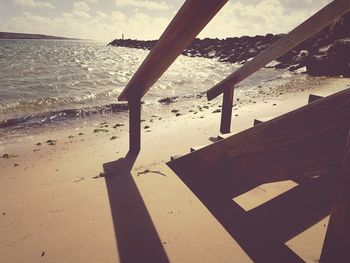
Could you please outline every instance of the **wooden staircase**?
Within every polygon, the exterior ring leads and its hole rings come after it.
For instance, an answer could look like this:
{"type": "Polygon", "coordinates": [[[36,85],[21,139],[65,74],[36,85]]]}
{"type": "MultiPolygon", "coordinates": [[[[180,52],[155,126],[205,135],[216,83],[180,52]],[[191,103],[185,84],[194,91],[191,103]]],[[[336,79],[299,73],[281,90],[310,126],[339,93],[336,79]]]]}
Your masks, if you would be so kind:
{"type": "Polygon", "coordinates": [[[340,259],[350,259],[349,214],[350,195],[348,190],[350,185],[350,144],[348,140],[350,128],[350,88],[322,99],[310,95],[311,103],[296,110],[258,125],[168,162],[167,164],[201,201],[250,256],[256,262],[303,262],[300,258],[286,247],[284,243],[323,218],[332,210],[330,222],[320,262],[345,262],[340,259]],[[262,207],[269,207],[282,199],[285,204],[272,212],[275,217],[281,217],[280,221],[267,215],[269,208],[264,212],[260,206],[248,212],[242,210],[232,199],[264,183],[278,182],[285,180],[295,180],[300,184],[296,189],[268,202],[262,207]],[[335,194],[340,196],[338,201],[333,202],[335,194]],[[291,214],[286,218],[283,213],[291,214]],[[305,204],[310,207],[302,209],[305,204]],[[288,230],[290,224],[294,225],[288,230]],[[293,197],[297,200],[293,203],[293,197]],[[287,209],[292,209],[292,213],[287,209]]]}
{"type": "MultiPolygon", "coordinates": [[[[265,122],[269,121],[273,119],[273,117],[263,117],[265,118],[254,119],[253,124],[253,126],[256,126],[265,122]]],[[[215,137],[216,138],[215,142],[218,141],[228,138],[234,135],[236,133],[227,133],[225,134],[220,134],[215,137]]],[[[308,104],[323,98],[323,97],[318,95],[310,94],[308,98],[308,104]]],[[[208,144],[193,146],[190,149],[190,153],[194,152],[210,145],[211,143],[208,142],[208,144]]],[[[170,157],[170,160],[173,160],[180,157],[182,155],[174,155],[170,157]]]]}

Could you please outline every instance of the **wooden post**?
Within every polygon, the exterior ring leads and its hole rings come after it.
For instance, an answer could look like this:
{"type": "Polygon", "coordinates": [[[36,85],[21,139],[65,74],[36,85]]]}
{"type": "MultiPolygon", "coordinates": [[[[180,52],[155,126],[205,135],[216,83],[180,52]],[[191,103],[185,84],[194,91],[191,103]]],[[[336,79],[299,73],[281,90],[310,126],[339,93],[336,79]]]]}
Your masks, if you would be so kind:
{"type": "Polygon", "coordinates": [[[234,88],[231,88],[224,91],[223,95],[222,110],[221,117],[220,132],[223,134],[230,133],[231,123],[232,112],[233,98],[234,92],[234,88]]]}
{"type": "Polygon", "coordinates": [[[346,262],[350,262],[350,134],[349,132],[348,140],[342,165],[340,172],[339,189],[331,211],[331,215],[321,255],[320,261],[321,263],[346,262]]]}
{"type": "Polygon", "coordinates": [[[139,153],[141,145],[141,100],[139,99],[134,99],[136,100],[132,100],[128,101],[129,107],[129,149],[131,153],[139,153]]]}

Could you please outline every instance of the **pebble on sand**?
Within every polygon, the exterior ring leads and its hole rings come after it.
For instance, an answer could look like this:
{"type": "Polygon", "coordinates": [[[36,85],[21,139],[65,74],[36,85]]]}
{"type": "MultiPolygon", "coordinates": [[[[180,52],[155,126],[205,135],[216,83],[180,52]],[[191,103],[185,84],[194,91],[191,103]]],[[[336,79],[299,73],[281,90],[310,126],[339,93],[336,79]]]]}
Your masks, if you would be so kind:
{"type": "Polygon", "coordinates": [[[118,123],[114,125],[113,128],[115,128],[124,126],[126,125],[122,123],[118,123]]]}
{"type": "Polygon", "coordinates": [[[7,158],[5,159],[17,157],[19,156],[14,154],[10,154],[4,153],[6,154],[3,154],[2,158],[7,158]]]}
{"type": "Polygon", "coordinates": [[[46,141],[48,145],[56,145],[57,140],[54,140],[50,139],[46,141]]]}
{"type": "Polygon", "coordinates": [[[104,129],[96,128],[98,129],[94,129],[93,132],[96,133],[103,132],[107,132],[110,130],[104,129]]]}

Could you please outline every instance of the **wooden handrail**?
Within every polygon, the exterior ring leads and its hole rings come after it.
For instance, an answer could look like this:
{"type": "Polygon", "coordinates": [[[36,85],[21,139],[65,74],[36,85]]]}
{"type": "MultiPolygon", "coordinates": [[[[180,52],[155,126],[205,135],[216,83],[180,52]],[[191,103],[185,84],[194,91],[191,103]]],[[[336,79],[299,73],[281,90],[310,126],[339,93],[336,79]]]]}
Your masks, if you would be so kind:
{"type": "Polygon", "coordinates": [[[228,0],[217,0],[213,1],[203,0],[187,0],[183,5],[166,29],[137,71],[127,85],[121,94],[118,99],[123,101],[126,100],[139,100],[159,78],[205,26],[209,22],[228,0]]]}
{"type": "Polygon", "coordinates": [[[246,63],[241,67],[222,81],[207,91],[207,96],[208,100],[212,100],[228,89],[231,88],[263,67],[272,61],[296,46],[314,34],[322,29],[333,21],[346,13],[350,8],[350,0],[335,0],[322,9],[293,30],[270,46],[265,50],[250,61],[246,63]]]}

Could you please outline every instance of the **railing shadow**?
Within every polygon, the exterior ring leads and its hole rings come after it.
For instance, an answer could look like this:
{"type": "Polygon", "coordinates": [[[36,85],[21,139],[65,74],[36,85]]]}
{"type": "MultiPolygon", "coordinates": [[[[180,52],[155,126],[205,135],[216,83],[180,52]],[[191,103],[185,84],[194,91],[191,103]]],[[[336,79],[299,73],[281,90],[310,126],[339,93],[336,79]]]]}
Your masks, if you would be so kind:
{"type": "Polygon", "coordinates": [[[333,196],[333,192],[331,176],[320,177],[315,179],[305,180],[300,181],[299,185],[263,204],[247,212],[231,199],[259,186],[263,183],[236,176],[226,171],[217,171],[213,173],[209,171],[205,171],[197,167],[191,168],[178,167],[174,164],[168,163],[170,167],[201,201],[216,218],[233,238],[237,241],[242,248],[254,262],[304,262],[301,258],[290,249],[285,243],[294,237],[312,226],[324,218],[329,214],[333,196]]]}
{"type": "Polygon", "coordinates": [[[119,254],[120,262],[124,263],[143,262],[162,262],[167,263],[169,261],[157,232],[145,204],[132,176],[131,171],[136,159],[137,155],[129,152],[125,157],[112,162],[103,164],[105,175],[105,180],[109,198],[118,250],[119,254]]]}

